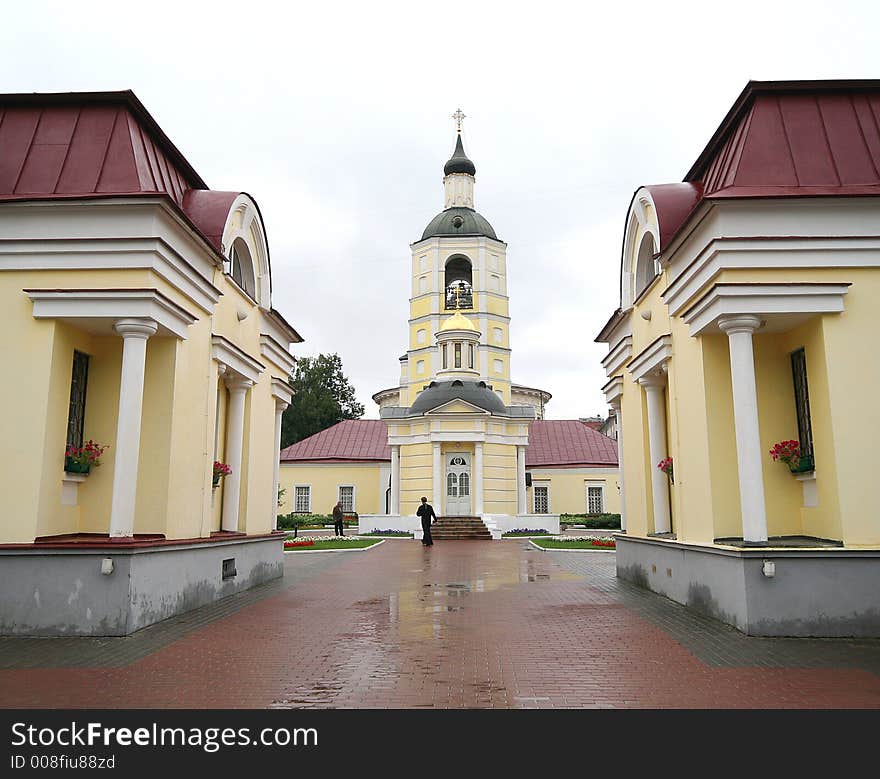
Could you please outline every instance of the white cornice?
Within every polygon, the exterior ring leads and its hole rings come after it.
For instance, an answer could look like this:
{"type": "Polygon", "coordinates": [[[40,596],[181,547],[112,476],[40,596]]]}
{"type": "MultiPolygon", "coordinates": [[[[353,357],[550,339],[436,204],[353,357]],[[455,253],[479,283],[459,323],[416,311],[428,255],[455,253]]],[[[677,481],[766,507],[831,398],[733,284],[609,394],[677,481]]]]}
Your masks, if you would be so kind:
{"type": "Polygon", "coordinates": [[[286,404],[289,405],[293,397],[293,392],[291,387],[286,381],[273,377],[271,383],[271,389],[273,398],[286,404]]]}
{"type": "Polygon", "coordinates": [[[247,379],[256,382],[260,374],[265,370],[265,366],[242,350],[230,341],[222,336],[214,334],[212,338],[212,357],[224,366],[247,379]]]}
{"type": "Polygon", "coordinates": [[[607,383],[602,388],[607,403],[612,406],[619,405],[623,393],[624,381],[622,376],[619,375],[614,377],[607,383]]]}
{"type": "Polygon", "coordinates": [[[681,317],[689,326],[690,335],[695,336],[708,332],[719,332],[718,323],[719,318],[734,315],[755,315],[764,321],[763,332],[785,331],[816,314],[839,313],[844,310],[844,296],[848,291],[849,283],[756,283],[752,284],[716,284],[681,317]]]}
{"type": "Polygon", "coordinates": [[[633,340],[631,335],[624,335],[614,346],[609,349],[609,353],[602,360],[602,364],[605,369],[607,376],[611,376],[630,360],[632,356],[633,346],[632,348],[633,340]]]}
{"type": "Polygon", "coordinates": [[[651,343],[646,348],[630,361],[628,368],[633,381],[637,381],[644,376],[661,368],[672,357],[672,338],[669,333],[660,337],[651,343]]]}
{"type": "Polygon", "coordinates": [[[183,339],[187,339],[187,329],[197,318],[155,289],[25,289],[24,291],[33,302],[33,316],[38,319],[57,319],[70,322],[84,330],[102,335],[113,334],[112,324],[119,319],[142,318],[153,320],[158,326],[160,335],[172,335],[183,339]]]}
{"type": "Polygon", "coordinates": [[[789,236],[777,238],[758,237],[716,238],[705,244],[687,266],[682,269],[662,294],[671,315],[678,315],[693,302],[695,296],[725,270],[757,270],[768,269],[803,270],[880,267],[880,236],[850,237],[803,237],[789,236]]]}
{"type": "Polygon", "coordinates": [[[263,333],[260,337],[261,356],[270,360],[284,371],[285,375],[289,375],[293,369],[295,361],[292,355],[274,338],[271,335],[263,333]]]}

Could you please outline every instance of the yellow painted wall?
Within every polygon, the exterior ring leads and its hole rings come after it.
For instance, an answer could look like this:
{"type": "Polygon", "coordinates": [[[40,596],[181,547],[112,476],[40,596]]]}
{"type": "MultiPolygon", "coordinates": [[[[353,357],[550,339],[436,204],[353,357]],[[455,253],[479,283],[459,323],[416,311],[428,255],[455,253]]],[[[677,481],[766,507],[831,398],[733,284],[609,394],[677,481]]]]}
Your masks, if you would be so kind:
{"type": "Polygon", "coordinates": [[[484,482],[484,512],[490,514],[515,515],[517,507],[516,467],[516,446],[496,443],[486,443],[483,448],[484,482]]]}
{"type": "Polygon", "coordinates": [[[281,507],[277,508],[277,513],[286,514],[293,511],[294,485],[311,485],[312,513],[330,514],[338,498],[338,486],[355,486],[355,511],[360,514],[384,513],[385,495],[379,484],[381,462],[364,464],[344,463],[336,464],[282,463],[280,467],[280,485],[287,490],[281,507]]]}
{"type": "Polygon", "coordinates": [[[431,502],[433,491],[433,450],[430,443],[404,444],[400,448],[400,515],[414,514],[420,503],[421,496],[428,496],[431,502]]]}
{"type": "MultiPolygon", "coordinates": [[[[549,486],[550,503],[549,512],[555,514],[582,514],[587,512],[587,485],[602,485],[604,489],[604,513],[620,513],[620,503],[619,480],[617,474],[581,473],[579,469],[553,468],[529,468],[534,485],[549,486]]],[[[527,489],[527,511],[532,514],[534,507],[534,491],[532,487],[527,489]]]]}

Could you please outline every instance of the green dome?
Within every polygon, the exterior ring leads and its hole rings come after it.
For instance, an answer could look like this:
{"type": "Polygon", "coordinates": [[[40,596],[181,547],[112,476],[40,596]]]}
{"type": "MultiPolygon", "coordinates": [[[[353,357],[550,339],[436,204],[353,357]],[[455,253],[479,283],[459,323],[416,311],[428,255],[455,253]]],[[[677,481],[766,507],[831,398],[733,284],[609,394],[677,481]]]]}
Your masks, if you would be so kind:
{"type": "Polygon", "coordinates": [[[424,232],[421,240],[437,236],[484,236],[498,240],[495,232],[490,223],[480,214],[471,208],[463,207],[452,207],[443,211],[431,220],[424,232]]]}

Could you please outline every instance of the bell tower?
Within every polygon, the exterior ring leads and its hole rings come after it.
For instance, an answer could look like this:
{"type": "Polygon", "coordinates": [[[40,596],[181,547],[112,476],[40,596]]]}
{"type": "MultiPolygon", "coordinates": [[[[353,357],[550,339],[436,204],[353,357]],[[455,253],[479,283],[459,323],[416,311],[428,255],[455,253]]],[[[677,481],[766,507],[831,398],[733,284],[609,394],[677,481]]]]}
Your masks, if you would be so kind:
{"type": "Polygon", "coordinates": [[[452,370],[464,371],[468,376],[487,382],[505,404],[511,403],[509,308],[507,293],[507,244],[498,238],[492,226],[474,207],[475,164],[465,154],[461,128],[464,115],[459,108],[453,115],[457,128],[454,152],[444,167],[444,209],[428,223],[420,240],[411,244],[412,264],[408,350],[401,362],[400,406],[412,404],[422,388],[435,379],[444,379],[452,370]],[[447,325],[455,315],[468,321],[469,327],[447,325]],[[464,361],[455,366],[456,348],[464,361]],[[461,335],[457,340],[450,337],[450,333],[461,335]]]}

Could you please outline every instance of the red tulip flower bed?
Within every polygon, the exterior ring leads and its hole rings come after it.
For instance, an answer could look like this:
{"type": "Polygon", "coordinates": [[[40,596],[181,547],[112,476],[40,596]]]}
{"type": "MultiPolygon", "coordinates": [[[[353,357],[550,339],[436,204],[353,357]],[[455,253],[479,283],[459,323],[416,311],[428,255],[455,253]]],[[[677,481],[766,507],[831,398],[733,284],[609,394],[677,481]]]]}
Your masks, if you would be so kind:
{"type": "Polygon", "coordinates": [[[284,550],[302,547],[313,546],[315,542],[311,540],[306,541],[285,541],[284,546],[284,550]]]}

